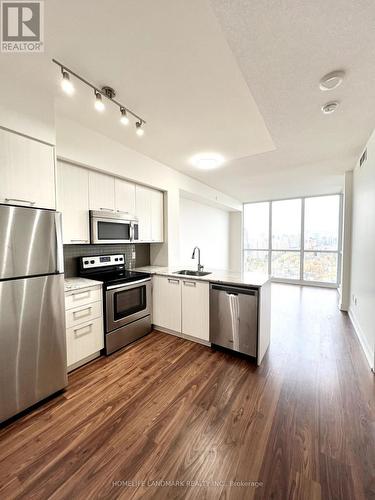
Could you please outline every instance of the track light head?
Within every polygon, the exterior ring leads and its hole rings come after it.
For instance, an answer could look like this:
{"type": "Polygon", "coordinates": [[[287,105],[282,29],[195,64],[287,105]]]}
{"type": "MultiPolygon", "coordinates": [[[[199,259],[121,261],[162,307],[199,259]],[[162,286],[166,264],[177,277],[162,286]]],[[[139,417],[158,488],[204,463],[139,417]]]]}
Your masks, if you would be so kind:
{"type": "Polygon", "coordinates": [[[71,95],[74,93],[74,87],[71,81],[70,82],[70,77],[69,73],[62,69],[62,77],[61,85],[62,89],[66,94],[71,95]]]}
{"type": "Polygon", "coordinates": [[[140,121],[137,121],[136,124],[136,134],[139,136],[143,136],[144,134],[144,129],[142,127],[142,123],[144,122],[140,121]]]}
{"type": "Polygon", "coordinates": [[[96,110],[101,112],[104,111],[105,107],[104,102],[103,104],[102,96],[99,92],[95,91],[95,98],[96,96],[95,103],[95,108],[96,110]]]}
{"type": "Polygon", "coordinates": [[[127,115],[126,109],[125,108],[121,108],[121,115],[120,122],[124,125],[128,125],[129,123],[129,119],[127,115]]]}

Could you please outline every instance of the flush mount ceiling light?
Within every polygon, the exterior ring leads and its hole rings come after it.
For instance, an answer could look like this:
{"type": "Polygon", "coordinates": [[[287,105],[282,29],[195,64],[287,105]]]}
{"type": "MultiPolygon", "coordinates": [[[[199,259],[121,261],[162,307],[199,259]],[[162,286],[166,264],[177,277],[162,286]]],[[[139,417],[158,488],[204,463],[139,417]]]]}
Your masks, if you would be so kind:
{"type": "Polygon", "coordinates": [[[193,156],[191,160],[192,165],[196,167],[204,170],[208,170],[218,168],[224,162],[224,158],[220,154],[214,153],[202,153],[193,156]]]}
{"type": "Polygon", "coordinates": [[[325,114],[330,114],[334,112],[338,108],[339,104],[339,102],[337,101],[331,101],[322,106],[322,112],[325,114]]]}
{"type": "Polygon", "coordinates": [[[126,126],[129,122],[129,114],[136,120],[135,126],[136,134],[140,136],[144,135],[144,126],[146,122],[144,119],[122,104],[114,99],[116,95],[115,90],[111,87],[105,86],[100,89],[61,63],[52,58],[52,62],[61,68],[62,76],[61,87],[67,94],[72,95],[74,92],[74,87],[70,78],[73,76],[94,91],[95,99],[94,105],[96,110],[101,111],[105,109],[103,98],[107,99],[120,109],[121,116],[119,121],[126,126]]]}
{"type": "Polygon", "coordinates": [[[341,85],[345,76],[345,72],[343,71],[333,71],[322,78],[319,85],[321,90],[323,91],[327,91],[335,89],[341,85]]]}

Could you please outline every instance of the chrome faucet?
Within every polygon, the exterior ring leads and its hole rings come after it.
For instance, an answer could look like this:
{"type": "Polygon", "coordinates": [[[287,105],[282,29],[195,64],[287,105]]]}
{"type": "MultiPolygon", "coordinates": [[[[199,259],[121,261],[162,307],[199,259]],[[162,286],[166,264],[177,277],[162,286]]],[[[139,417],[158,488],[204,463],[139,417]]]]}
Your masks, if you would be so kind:
{"type": "Polygon", "coordinates": [[[200,262],[200,248],[196,246],[197,247],[194,247],[192,255],[192,259],[196,258],[195,257],[196,249],[198,252],[198,272],[202,271],[204,268],[204,267],[200,262]]]}

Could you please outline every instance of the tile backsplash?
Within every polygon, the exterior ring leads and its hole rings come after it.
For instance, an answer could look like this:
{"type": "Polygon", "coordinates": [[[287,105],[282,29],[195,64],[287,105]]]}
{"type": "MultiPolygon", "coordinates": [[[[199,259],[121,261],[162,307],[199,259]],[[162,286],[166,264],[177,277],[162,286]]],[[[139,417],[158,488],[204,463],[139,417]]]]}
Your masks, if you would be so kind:
{"type": "Polygon", "coordinates": [[[136,244],[116,244],[112,245],[108,244],[102,245],[89,245],[85,244],[81,245],[64,245],[64,261],[65,277],[73,277],[78,276],[79,272],[78,257],[115,254],[125,254],[125,264],[127,269],[132,269],[143,266],[150,265],[150,245],[145,243],[145,244],[138,243],[136,244]],[[136,259],[133,258],[133,251],[136,255],[136,259]]]}

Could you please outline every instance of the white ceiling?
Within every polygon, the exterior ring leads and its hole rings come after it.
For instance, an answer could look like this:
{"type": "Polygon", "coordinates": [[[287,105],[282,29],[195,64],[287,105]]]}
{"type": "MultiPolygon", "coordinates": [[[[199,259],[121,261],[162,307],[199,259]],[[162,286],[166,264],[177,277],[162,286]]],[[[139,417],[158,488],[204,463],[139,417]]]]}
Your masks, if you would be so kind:
{"type": "Polygon", "coordinates": [[[104,3],[87,0],[48,0],[45,4],[46,51],[44,55],[26,55],[2,56],[1,63],[5,71],[56,96],[56,112],[71,118],[243,201],[332,191],[341,189],[343,172],[351,168],[374,126],[375,90],[375,6],[371,0],[354,0],[301,2],[296,0],[275,1],[181,0],[108,0],[104,3]],[[141,139],[118,123],[118,111],[110,105],[102,115],[93,110],[93,94],[78,82],[74,98],[65,97],[59,90],[59,69],[49,61],[53,56],[99,86],[109,84],[117,90],[117,98],[147,119],[146,135],[141,139]],[[226,164],[214,171],[200,171],[190,165],[189,160],[195,153],[216,151],[226,158],[226,164]],[[337,91],[321,93],[317,84],[322,75],[336,69],[345,69],[348,77],[337,91]],[[338,111],[329,117],[320,112],[321,104],[336,97],[343,102],[338,111]]]}

